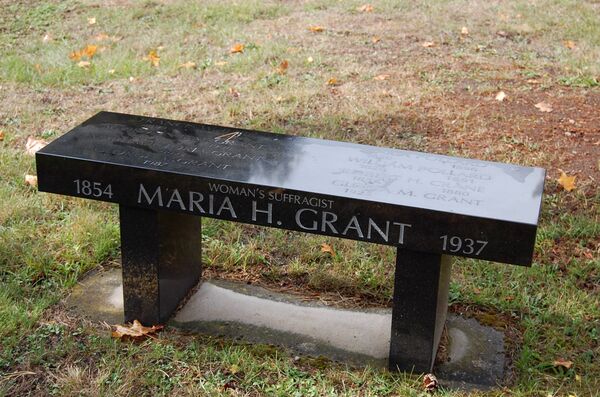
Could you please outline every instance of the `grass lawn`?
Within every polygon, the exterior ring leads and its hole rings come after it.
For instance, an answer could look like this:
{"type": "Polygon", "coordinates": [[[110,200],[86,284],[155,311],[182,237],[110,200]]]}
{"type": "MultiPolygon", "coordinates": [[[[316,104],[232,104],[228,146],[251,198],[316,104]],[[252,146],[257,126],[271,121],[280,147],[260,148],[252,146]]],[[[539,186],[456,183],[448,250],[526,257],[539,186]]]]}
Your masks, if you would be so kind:
{"type": "MultiPolygon", "coordinates": [[[[263,130],[545,167],[548,177],[533,266],[527,268],[461,259],[454,262],[449,308],[507,332],[509,371],[505,386],[473,396],[600,396],[600,81],[600,2],[592,0],[500,0],[372,1],[372,10],[361,1],[201,1],[163,0],[0,1],[0,395],[272,395],[425,396],[419,377],[368,369],[355,369],[321,359],[295,359],[288,352],[263,345],[248,345],[211,337],[185,334],[171,328],[142,343],[123,343],[112,339],[108,327],[71,314],[61,303],[78,279],[91,269],[119,266],[119,234],[116,206],[41,193],[25,183],[25,174],[35,174],[34,158],[24,151],[28,136],[50,141],[98,111],[107,110],[263,130]],[[556,182],[562,171],[576,177],[576,189],[567,192],[556,182]]],[[[301,292],[338,305],[390,306],[395,255],[386,247],[211,220],[203,222],[204,260],[208,275],[248,281],[271,288],[301,292]],[[335,256],[320,252],[322,242],[334,246],[335,256]]],[[[439,389],[437,396],[461,396],[465,392],[439,389]]]]}

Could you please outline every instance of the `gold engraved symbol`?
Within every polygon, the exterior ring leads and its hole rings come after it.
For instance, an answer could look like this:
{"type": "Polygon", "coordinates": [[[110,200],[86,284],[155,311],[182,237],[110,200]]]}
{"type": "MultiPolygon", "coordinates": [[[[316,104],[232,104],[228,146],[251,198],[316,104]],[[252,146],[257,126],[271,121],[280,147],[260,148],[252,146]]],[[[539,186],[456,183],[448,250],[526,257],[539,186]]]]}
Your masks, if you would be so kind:
{"type": "Polygon", "coordinates": [[[214,141],[224,144],[232,144],[234,139],[242,135],[242,132],[237,131],[235,132],[229,133],[215,137],[214,141]]]}

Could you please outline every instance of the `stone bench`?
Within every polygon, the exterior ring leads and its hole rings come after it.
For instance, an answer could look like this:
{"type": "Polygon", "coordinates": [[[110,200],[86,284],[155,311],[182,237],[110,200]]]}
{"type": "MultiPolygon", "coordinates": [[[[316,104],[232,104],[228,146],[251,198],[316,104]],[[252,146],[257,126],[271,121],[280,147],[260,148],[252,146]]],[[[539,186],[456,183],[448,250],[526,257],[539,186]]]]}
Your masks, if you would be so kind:
{"type": "Polygon", "coordinates": [[[446,317],[452,255],[522,265],[531,265],[544,181],[543,169],[363,145],[106,112],[101,112],[36,153],[39,191],[119,203],[125,321],[137,319],[147,325],[165,322],[201,277],[201,216],[394,246],[397,250],[389,363],[390,369],[424,372],[431,370],[446,317]]]}

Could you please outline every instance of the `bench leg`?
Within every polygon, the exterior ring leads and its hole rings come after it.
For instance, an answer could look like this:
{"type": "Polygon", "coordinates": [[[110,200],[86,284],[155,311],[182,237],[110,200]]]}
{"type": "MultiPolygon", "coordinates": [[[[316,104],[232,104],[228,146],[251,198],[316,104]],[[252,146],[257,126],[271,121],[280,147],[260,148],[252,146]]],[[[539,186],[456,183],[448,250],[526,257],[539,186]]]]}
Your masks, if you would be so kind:
{"type": "Polygon", "coordinates": [[[433,366],[446,317],[448,303],[448,293],[451,268],[451,260],[449,256],[408,251],[399,248],[397,252],[393,301],[392,322],[389,362],[389,370],[394,371],[403,371],[421,373],[430,372],[433,366]]]}
{"type": "Polygon", "coordinates": [[[120,205],[120,224],[125,322],[130,322],[137,319],[144,325],[151,325],[163,323],[169,318],[180,302],[197,283],[201,276],[201,222],[200,217],[170,212],[142,209],[120,205]]]}

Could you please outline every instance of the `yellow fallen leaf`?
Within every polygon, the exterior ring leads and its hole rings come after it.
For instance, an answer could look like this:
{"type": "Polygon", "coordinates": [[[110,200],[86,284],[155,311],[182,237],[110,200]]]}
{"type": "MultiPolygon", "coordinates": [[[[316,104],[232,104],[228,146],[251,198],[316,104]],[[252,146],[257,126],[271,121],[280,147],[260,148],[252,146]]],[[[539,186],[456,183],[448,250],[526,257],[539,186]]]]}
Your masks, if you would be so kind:
{"type": "Polygon", "coordinates": [[[357,11],[362,12],[372,12],[374,8],[371,4],[364,4],[364,5],[357,7],[357,11]]]}
{"type": "Polygon", "coordinates": [[[113,74],[115,73],[115,69],[110,69],[109,68],[108,73],[112,75],[113,74]]]}
{"type": "Polygon", "coordinates": [[[312,32],[322,32],[326,29],[324,27],[320,26],[309,26],[308,30],[312,32]]]}
{"type": "Polygon", "coordinates": [[[83,68],[89,68],[91,66],[91,62],[87,61],[80,61],[77,65],[78,67],[83,68]]]}
{"type": "Polygon", "coordinates": [[[34,175],[28,175],[25,175],[25,183],[30,186],[33,187],[37,187],[38,183],[38,177],[34,175]]]}
{"type": "Polygon", "coordinates": [[[42,139],[40,139],[32,137],[28,137],[25,147],[27,155],[33,155],[38,151],[40,150],[48,144],[48,142],[42,139]]]}
{"type": "Polygon", "coordinates": [[[96,45],[94,45],[88,44],[83,50],[84,55],[91,59],[92,58],[93,58],[98,48],[96,45]]]}
{"type": "Polygon", "coordinates": [[[564,190],[569,192],[575,189],[575,186],[576,176],[568,176],[564,171],[560,170],[561,174],[561,175],[557,180],[558,184],[562,186],[564,190]]]}
{"type": "Polygon", "coordinates": [[[376,76],[372,79],[381,81],[383,80],[386,80],[390,78],[390,75],[388,74],[381,74],[376,76]]]}
{"type": "Polygon", "coordinates": [[[331,256],[335,256],[335,252],[332,246],[326,243],[322,243],[321,246],[321,252],[325,253],[329,253],[331,256]]]}
{"type": "Polygon", "coordinates": [[[282,75],[286,74],[287,70],[289,66],[289,62],[287,60],[283,60],[276,69],[277,73],[282,75]]]}
{"type": "Polygon", "coordinates": [[[339,84],[339,82],[337,78],[333,77],[331,78],[327,81],[327,85],[334,86],[339,84]]]}
{"type": "Polygon", "coordinates": [[[88,25],[92,25],[96,24],[96,18],[94,17],[89,17],[91,18],[87,18],[88,24],[88,25]]]}
{"type": "Polygon", "coordinates": [[[377,36],[375,36],[371,38],[371,42],[374,44],[379,42],[380,40],[381,42],[381,37],[377,36]]]}
{"type": "Polygon", "coordinates": [[[535,106],[539,111],[544,112],[552,112],[553,110],[552,106],[549,103],[545,102],[540,102],[535,105],[535,106]]]}
{"type": "Polygon", "coordinates": [[[243,53],[244,51],[245,45],[240,43],[235,43],[230,49],[230,53],[243,53]]]}
{"type": "Polygon", "coordinates": [[[565,47],[572,50],[576,48],[576,43],[574,41],[570,40],[564,40],[563,43],[565,47]]]}
{"type": "Polygon", "coordinates": [[[464,25],[461,29],[461,35],[467,36],[468,34],[469,36],[469,31],[467,27],[465,26],[464,25]]]}
{"type": "Polygon", "coordinates": [[[192,69],[196,69],[197,66],[195,62],[194,62],[189,61],[184,63],[180,65],[179,64],[179,68],[192,69]]]}
{"type": "Polygon", "coordinates": [[[578,374],[575,375],[575,379],[577,382],[581,382],[582,381],[582,377],[578,374]]]}
{"type": "Polygon", "coordinates": [[[435,42],[431,41],[427,41],[420,44],[423,46],[421,47],[430,48],[435,46],[435,42]]]}
{"type": "Polygon", "coordinates": [[[500,91],[496,94],[495,99],[496,100],[502,102],[507,96],[505,92],[504,91],[500,91]]]}
{"type": "Polygon", "coordinates": [[[157,67],[159,66],[160,60],[160,56],[158,55],[156,50],[152,50],[148,52],[147,56],[144,57],[144,60],[146,60],[150,62],[152,66],[157,67]]]}
{"type": "Polygon", "coordinates": [[[114,325],[115,329],[112,333],[112,337],[123,340],[126,339],[142,339],[146,337],[156,333],[165,327],[161,325],[154,325],[151,327],[146,327],[141,324],[138,320],[134,320],[131,325],[114,325]]]}

